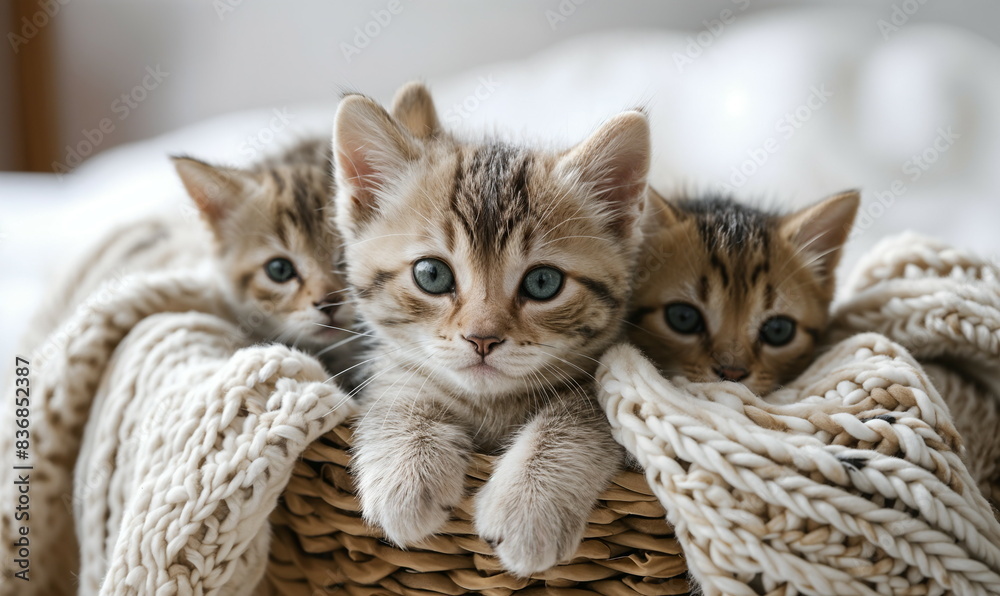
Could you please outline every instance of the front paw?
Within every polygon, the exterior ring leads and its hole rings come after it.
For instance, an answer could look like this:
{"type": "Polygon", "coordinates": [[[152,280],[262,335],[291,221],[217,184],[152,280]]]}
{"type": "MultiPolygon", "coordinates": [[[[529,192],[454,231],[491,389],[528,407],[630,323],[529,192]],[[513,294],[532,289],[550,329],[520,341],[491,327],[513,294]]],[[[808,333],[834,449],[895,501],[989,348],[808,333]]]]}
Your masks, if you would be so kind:
{"type": "Polygon", "coordinates": [[[572,557],[579,545],[585,529],[588,511],[573,510],[553,497],[520,489],[516,486],[505,486],[493,479],[482,488],[476,500],[476,510],[475,522],[478,533],[493,549],[505,569],[518,576],[525,577],[544,571],[572,557]]]}
{"type": "Polygon", "coordinates": [[[464,474],[452,478],[442,477],[433,480],[418,476],[410,476],[397,472],[366,479],[363,473],[358,484],[358,492],[363,516],[370,524],[381,527],[388,539],[400,547],[410,546],[437,532],[448,520],[454,507],[458,504],[463,495],[464,474]]]}

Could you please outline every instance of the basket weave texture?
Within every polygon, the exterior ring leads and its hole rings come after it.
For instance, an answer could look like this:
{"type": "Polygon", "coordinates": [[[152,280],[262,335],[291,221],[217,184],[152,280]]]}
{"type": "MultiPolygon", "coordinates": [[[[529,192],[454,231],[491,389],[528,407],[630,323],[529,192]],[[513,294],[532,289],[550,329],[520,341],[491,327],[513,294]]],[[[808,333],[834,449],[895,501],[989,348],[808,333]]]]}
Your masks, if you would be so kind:
{"type": "Polygon", "coordinates": [[[440,534],[409,550],[398,549],[381,538],[379,531],[367,525],[361,518],[349,471],[351,430],[341,425],[312,444],[303,454],[272,517],[273,534],[267,576],[272,592],[292,596],[343,592],[349,594],[396,594],[408,596],[454,595],[476,592],[493,596],[504,596],[514,593],[555,595],[602,594],[610,596],[686,594],[689,590],[686,565],[671,527],[664,521],[665,513],[641,474],[629,471],[619,474],[592,513],[583,543],[572,560],[531,578],[517,578],[504,572],[488,545],[477,536],[470,518],[475,491],[489,478],[494,457],[476,454],[467,473],[467,496],[440,534]]]}

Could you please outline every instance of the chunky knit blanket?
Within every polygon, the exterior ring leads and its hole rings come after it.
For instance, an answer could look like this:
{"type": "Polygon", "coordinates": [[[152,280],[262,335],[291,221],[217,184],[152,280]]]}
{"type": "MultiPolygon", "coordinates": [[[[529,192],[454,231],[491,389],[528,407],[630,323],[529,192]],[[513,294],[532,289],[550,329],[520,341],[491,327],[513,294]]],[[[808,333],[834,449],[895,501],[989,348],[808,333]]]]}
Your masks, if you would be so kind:
{"type": "MultiPolygon", "coordinates": [[[[248,594],[258,584],[266,565],[269,536],[267,518],[289,478],[295,460],[309,444],[353,413],[353,403],[335,386],[325,382],[328,376],[316,359],[281,345],[249,346],[245,332],[229,320],[213,278],[182,270],[115,280],[98,291],[32,356],[31,459],[31,470],[3,471],[4,503],[17,499],[13,482],[19,473],[30,477],[30,520],[25,524],[7,507],[2,519],[4,573],[0,587],[3,595],[118,594],[248,594]],[[20,527],[28,527],[29,549],[20,558],[17,543],[20,527]],[[27,570],[28,582],[13,575],[27,570]]],[[[4,453],[12,453],[14,441],[5,439],[4,453]]]]}
{"type": "MultiPolygon", "coordinates": [[[[598,376],[600,393],[618,438],[641,463],[685,551],[690,572],[706,594],[1000,594],[1000,528],[985,495],[997,496],[1000,445],[1000,277],[996,265],[914,236],[889,240],[857,271],[846,302],[837,310],[830,347],[800,379],[764,400],[733,383],[695,384],[664,379],[634,348],[619,345],[606,355],[598,376]]],[[[292,464],[309,444],[353,414],[353,406],[312,357],[279,345],[252,345],[226,317],[212,279],[178,271],[130,278],[80,309],[32,358],[30,524],[15,518],[12,506],[1,510],[2,594],[251,594],[265,568],[269,536],[268,517],[291,474],[292,464]],[[16,580],[19,531],[28,525],[30,581],[16,580]]],[[[15,503],[17,473],[8,465],[0,469],[4,503],[15,503]]],[[[4,433],[4,454],[15,449],[4,433]]]]}

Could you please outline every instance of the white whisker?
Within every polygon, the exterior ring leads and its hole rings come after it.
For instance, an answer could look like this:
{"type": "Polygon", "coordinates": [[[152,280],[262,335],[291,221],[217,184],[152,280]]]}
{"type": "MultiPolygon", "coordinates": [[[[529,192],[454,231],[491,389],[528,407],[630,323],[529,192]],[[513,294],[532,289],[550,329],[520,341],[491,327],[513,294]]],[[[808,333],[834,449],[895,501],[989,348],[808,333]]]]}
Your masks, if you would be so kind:
{"type": "Polygon", "coordinates": [[[366,336],[360,335],[355,335],[339,341],[327,346],[320,350],[315,353],[315,356],[319,357],[329,352],[330,351],[348,343],[361,339],[366,336]]]}
{"type": "Polygon", "coordinates": [[[352,330],[325,324],[313,322],[314,325],[322,327],[341,331],[349,333],[356,335],[368,337],[374,337],[374,335],[370,333],[360,333],[352,330]]]}

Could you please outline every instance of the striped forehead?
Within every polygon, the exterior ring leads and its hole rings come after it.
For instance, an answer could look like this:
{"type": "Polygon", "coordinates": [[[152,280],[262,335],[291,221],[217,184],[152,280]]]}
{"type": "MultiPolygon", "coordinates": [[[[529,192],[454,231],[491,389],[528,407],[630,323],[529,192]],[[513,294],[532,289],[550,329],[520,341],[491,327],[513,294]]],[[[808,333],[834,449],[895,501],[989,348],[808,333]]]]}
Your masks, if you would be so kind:
{"type": "Polygon", "coordinates": [[[512,240],[521,241],[515,233],[519,226],[530,220],[532,210],[528,187],[528,174],[532,159],[530,153],[502,143],[492,143],[475,148],[471,153],[459,153],[450,202],[450,207],[474,252],[485,256],[503,252],[512,240]]]}
{"type": "Polygon", "coordinates": [[[332,182],[328,174],[319,167],[281,167],[268,170],[267,175],[273,187],[274,195],[273,207],[275,232],[284,244],[297,234],[320,243],[327,241],[332,230],[329,221],[329,210],[332,191],[332,182]]]}
{"type": "Polygon", "coordinates": [[[677,202],[679,209],[693,218],[711,271],[712,277],[703,276],[699,281],[698,293],[703,300],[709,292],[709,280],[717,281],[720,291],[732,298],[745,298],[756,292],[759,284],[766,283],[764,288],[765,302],[773,302],[773,289],[767,281],[767,275],[771,269],[771,255],[772,235],[776,220],[772,214],[745,206],[728,199],[710,199],[677,202]]]}
{"type": "Polygon", "coordinates": [[[710,251],[725,251],[733,254],[746,250],[767,251],[771,238],[771,232],[776,219],[772,214],[740,204],[730,199],[716,198],[707,199],[678,201],[677,205],[681,211],[695,219],[702,241],[710,251]]]}

